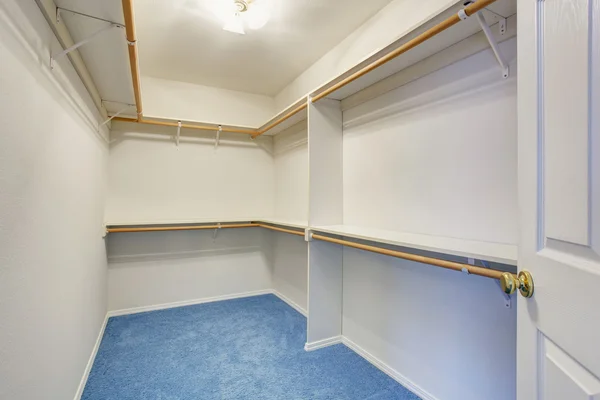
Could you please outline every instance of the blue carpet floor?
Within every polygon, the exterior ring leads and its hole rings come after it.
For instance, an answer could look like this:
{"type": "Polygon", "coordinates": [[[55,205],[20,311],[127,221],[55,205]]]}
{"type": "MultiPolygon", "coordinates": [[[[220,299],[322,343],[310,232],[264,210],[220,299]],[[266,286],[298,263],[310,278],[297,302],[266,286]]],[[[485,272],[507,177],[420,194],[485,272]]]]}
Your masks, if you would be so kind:
{"type": "Polygon", "coordinates": [[[110,318],[100,347],[83,394],[82,400],[245,400],[306,400],[311,399],[360,400],[419,400],[416,396],[370,364],[344,345],[337,345],[311,352],[305,352],[303,348],[306,338],[306,318],[272,294],[110,318]]]}

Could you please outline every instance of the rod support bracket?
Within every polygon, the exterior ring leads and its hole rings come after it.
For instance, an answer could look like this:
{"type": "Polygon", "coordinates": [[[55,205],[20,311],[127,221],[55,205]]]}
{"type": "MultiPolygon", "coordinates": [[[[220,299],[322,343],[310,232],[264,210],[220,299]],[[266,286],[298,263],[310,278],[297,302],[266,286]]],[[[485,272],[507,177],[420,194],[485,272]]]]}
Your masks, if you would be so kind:
{"type": "Polygon", "coordinates": [[[306,242],[310,242],[313,241],[313,233],[310,229],[306,228],[305,231],[304,238],[306,242]]]}
{"type": "Polygon", "coordinates": [[[178,121],[178,124],[176,138],[176,146],[179,147],[179,142],[181,129],[182,123],[181,121],[178,121]]]}
{"type": "Polygon", "coordinates": [[[218,223],[218,227],[214,229],[213,234],[213,241],[215,241],[217,237],[218,231],[219,230],[221,229],[221,223],[218,223]]]}
{"type": "Polygon", "coordinates": [[[215,151],[218,147],[220,138],[220,135],[222,131],[222,127],[223,126],[219,125],[216,133],[215,144],[214,149],[215,147],[215,151]]]}

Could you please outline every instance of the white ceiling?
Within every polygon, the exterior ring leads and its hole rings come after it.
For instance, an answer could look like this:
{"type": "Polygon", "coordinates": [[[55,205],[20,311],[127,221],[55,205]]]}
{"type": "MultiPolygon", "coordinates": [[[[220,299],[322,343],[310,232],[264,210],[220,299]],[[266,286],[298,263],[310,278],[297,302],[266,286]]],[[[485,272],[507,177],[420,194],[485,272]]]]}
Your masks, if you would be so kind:
{"type": "Polygon", "coordinates": [[[256,31],[247,30],[246,35],[239,35],[222,30],[222,24],[211,11],[210,4],[213,0],[136,0],[134,4],[139,48],[141,74],[155,77],[272,96],[276,94],[311,65],[387,4],[391,0],[273,0],[273,14],[267,25],[256,31]]]}

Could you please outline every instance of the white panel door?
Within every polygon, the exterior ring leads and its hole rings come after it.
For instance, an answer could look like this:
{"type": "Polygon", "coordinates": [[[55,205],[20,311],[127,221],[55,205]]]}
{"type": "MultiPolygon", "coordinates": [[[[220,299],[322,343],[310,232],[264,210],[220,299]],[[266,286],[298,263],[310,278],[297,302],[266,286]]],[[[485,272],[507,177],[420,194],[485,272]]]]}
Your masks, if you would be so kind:
{"type": "Polygon", "coordinates": [[[535,284],[534,296],[529,299],[519,296],[518,313],[518,400],[567,400],[600,399],[600,0],[518,0],[519,128],[519,199],[520,217],[519,270],[530,270],[535,284]]]}

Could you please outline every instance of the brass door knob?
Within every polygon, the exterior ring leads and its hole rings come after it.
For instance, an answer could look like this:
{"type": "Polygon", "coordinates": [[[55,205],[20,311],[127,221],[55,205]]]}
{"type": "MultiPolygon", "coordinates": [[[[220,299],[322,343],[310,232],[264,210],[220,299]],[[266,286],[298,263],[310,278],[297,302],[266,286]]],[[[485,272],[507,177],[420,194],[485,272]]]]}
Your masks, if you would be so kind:
{"type": "Polygon", "coordinates": [[[502,290],[507,294],[513,294],[518,288],[522,296],[529,298],[533,296],[534,289],[534,285],[532,277],[530,273],[525,270],[521,270],[518,275],[518,278],[513,275],[513,274],[506,272],[501,275],[500,282],[502,290]]]}

